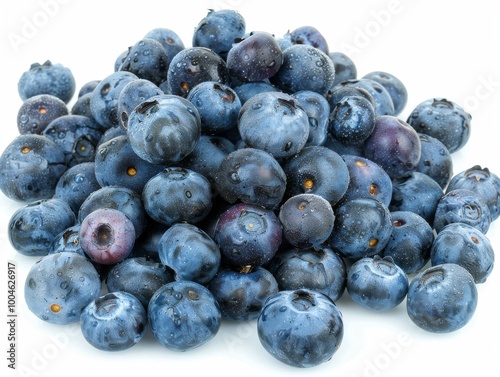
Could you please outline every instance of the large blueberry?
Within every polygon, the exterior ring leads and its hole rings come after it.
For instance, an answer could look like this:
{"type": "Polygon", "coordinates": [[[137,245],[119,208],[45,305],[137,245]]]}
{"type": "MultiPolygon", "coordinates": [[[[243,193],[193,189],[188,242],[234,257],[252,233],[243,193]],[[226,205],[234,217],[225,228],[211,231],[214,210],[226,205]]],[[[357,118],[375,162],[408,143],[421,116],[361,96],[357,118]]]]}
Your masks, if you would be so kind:
{"type": "Polygon", "coordinates": [[[70,114],[68,108],[64,101],[55,96],[48,94],[42,94],[31,97],[24,101],[18,111],[17,118],[17,125],[20,134],[41,134],[48,124],[57,117],[70,114]]]}

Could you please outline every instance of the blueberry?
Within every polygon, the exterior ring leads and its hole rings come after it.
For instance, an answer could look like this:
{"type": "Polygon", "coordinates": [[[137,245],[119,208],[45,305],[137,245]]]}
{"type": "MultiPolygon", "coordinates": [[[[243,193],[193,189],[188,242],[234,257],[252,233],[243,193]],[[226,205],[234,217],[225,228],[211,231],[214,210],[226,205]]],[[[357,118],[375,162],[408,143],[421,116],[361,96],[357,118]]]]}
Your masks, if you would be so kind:
{"type": "Polygon", "coordinates": [[[307,368],[320,365],[330,360],[339,348],[342,342],[344,333],[344,325],[341,313],[332,300],[325,295],[313,290],[301,289],[299,290],[289,290],[281,291],[269,297],[264,306],[257,321],[257,328],[259,340],[266,351],[276,359],[288,365],[301,368],[307,368]]]}
{"type": "Polygon", "coordinates": [[[465,326],[472,318],[476,310],[478,299],[478,292],[472,276],[465,268],[453,263],[447,263],[430,267],[422,271],[415,276],[410,284],[407,296],[407,312],[411,321],[423,330],[434,333],[447,333],[455,331],[465,326]]]}
{"type": "Polygon", "coordinates": [[[268,297],[278,292],[279,288],[275,278],[268,270],[260,266],[249,269],[248,268],[236,269],[225,266],[221,268],[210,282],[208,288],[212,293],[220,306],[221,314],[223,319],[235,321],[247,321],[257,319],[264,304],[268,297]]]}
{"type": "Polygon", "coordinates": [[[118,263],[128,257],[132,250],[136,238],[134,225],[124,213],[116,209],[108,208],[100,208],[92,212],[85,217],[81,223],[79,234],[79,238],[82,248],[91,260],[99,264],[110,265],[118,263]]]}
{"type": "Polygon", "coordinates": [[[217,222],[215,230],[214,239],[219,246],[221,253],[223,262],[236,267],[247,266],[253,267],[260,266],[270,261],[277,251],[282,241],[282,228],[279,220],[273,211],[257,206],[249,204],[239,203],[232,206],[220,215],[217,222]]]}
{"type": "Polygon", "coordinates": [[[453,161],[450,153],[444,144],[437,139],[431,136],[423,134],[419,134],[421,145],[421,157],[416,167],[415,171],[425,174],[436,180],[443,190],[446,188],[453,175],[453,161]]]}
{"type": "Polygon", "coordinates": [[[80,323],[82,334],[89,344],[100,350],[107,351],[122,351],[128,349],[138,343],[143,337],[146,332],[147,324],[147,311],[136,297],[126,292],[115,292],[113,293],[108,293],[95,299],[85,307],[81,314],[80,323]]]}
{"type": "Polygon", "coordinates": [[[393,261],[392,257],[388,256],[382,258],[376,255],[373,257],[366,257],[358,260],[349,268],[347,278],[347,289],[351,298],[358,304],[368,309],[376,311],[386,311],[396,307],[405,299],[409,285],[408,279],[404,271],[393,261]]]}
{"type": "Polygon", "coordinates": [[[272,210],[278,206],[283,198],[286,187],[286,176],[282,167],[276,159],[270,154],[265,151],[254,148],[241,148],[229,153],[222,161],[215,174],[215,184],[217,191],[224,199],[230,203],[234,203],[239,200],[245,203],[261,206],[272,210]]]}
{"type": "Polygon", "coordinates": [[[396,116],[394,105],[392,98],[390,94],[385,87],[378,82],[372,79],[366,78],[362,78],[358,79],[347,80],[342,82],[337,85],[339,87],[346,87],[360,88],[366,90],[370,94],[373,99],[374,103],[374,108],[376,116],[396,116]]]}
{"type": "Polygon", "coordinates": [[[47,255],[56,236],[61,232],[71,226],[75,225],[76,221],[75,215],[67,203],[59,199],[44,199],[38,201],[32,202],[19,209],[14,212],[9,221],[8,232],[9,241],[17,252],[29,256],[42,256],[47,255]]]}
{"type": "Polygon", "coordinates": [[[48,60],[42,64],[36,63],[32,64],[29,70],[23,73],[18,82],[18,91],[20,96],[23,101],[40,94],[47,94],[52,95],[62,100],[63,102],[68,103],[74,95],[76,89],[76,85],[74,77],[70,69],[60,64],[53,64],[48,60]]]}
{"type": "Polygon", "coordinates": [[[336,105],[338,103],[343,100],[344,97],[351,96],[356,96],[364,98],[369,101],[371,105],[375,108],[377,104],[372,94],[366,89],[360,86],[353,85],[358,80],[347,80],[347,81],[335,86],[329,91],[326,97],[330,105],[330,108],[333,109],[336,105]]]}
{"type": "Polygon", "coordinates": [[[328,54],[332,60],[334,64],[335,72],[335,77],[333,85],[334,87],[338,84],[343,81],[355,79],[357,78],[357,68],[355,63],[349,56],[341,52],[335,51],[328,54]]]}
{"type": "Polygon", "coordinates": [[[259,93],[266,92],[280,92],[280,90],[273,85],[267,81],[256,81],[254,82],[244,82],[240,83],[233,88],[240,101],[242,105],[250,98],[259,93]]]}
{"type": "MultiPolygon", "coordinates": [[[[160,263],[159,252],[159,242],[164,233],[169,227],[165,225],[157,222],[149,218],[148,221],[147,226],[142,234],[137,238],[133,249],[131,253],[127,259],[134,258],[144,258],[149,261],[160,263]]],[[[173,272],[169,268],[169,272],[173,277],[173,272]]]]}
{"type": "Polygon", "coordinates": [[[96,270],[90,261],[77,253],[67,252],[45,255],[33,265],[26,276],[26,283],[24,287],[24,297],[29,310],[39,318],[49,323],[61,325],[78,322],[82,311],[92,300],[99,296],[101,289],[101,280],[96,270]]]}
{"type": "Polygon", "coordinates": [[[108,141],[118,136],[125,135],[127,135],[127,131],[125,127],[121,127],[115,126],[117,127],[112,127],[106,130],[102,135],[97,146],[97,149],[103,144],[108,141]]]}
{"type": "Polygon", "coordinates": [[[386,89],[390,96],[392,100],[394,107],[394,115],[398,116],[404,109],[407,103],[408,99],[408,92],[406,87],[402,81],[393,74],[387,72],[381,71],[372,71],[362,77],[365,79],[370,79],[375,81],[382,85],[386,89]]]}
{"type": "Polygon", "coordinates": [[[98,85],[101,80],[91,80],[86,82],[80,87],[80,88],[78,92],[77,97],[80,98],[85,95],[90,94],[91,94],[98,85]]]}
{"type": "Polygon", "coordinates": [[[4,150],[0,157],[0,188],[7,197],[14,200],[25,202],[30,202],[36,200],[51,198],[54,194],[56,185],[59,179],[66,169],[65,158],[64,152],[60,146],[45,136],[32,134],[16,136],[4,150]]]}
{"type": "Polygon", "coordinates": [[[292,97],[298,100],[299,104],[305,111],[308,117],[310,126],[308,139],[305,146],[317,145],[315,146],[320,146],[324,144],[326,140],[328,132],[328,126],[330,110],[329,104],[325,97],[316,92],[305,90],[292,93],[292,97]]]}
{"type": "Polygon", "coordinates": [[[147,34],[143,37],[153,39],[159,42],[164,48],[168,58],[167,62],[168,66],[176,54],[185,48],[184,44],[179,35],[172,30],[168,28],[155,28],[146,33],[147,34]]]}
{"type": "Polygon", "coordinates": [[[201,346],[213,339],[220,329],[221,323],[221,312],[219,306],[212,293],[205,287],[198,283],[187,281],[175,281],[166,284],[155,292],[148,305],[148,316],[151,330],[158,342],[167,348],[176,351],[188,351],[201,346]]]}
{"type": "Polygon", "coordinates": [[[31,97],[23,102],[17,113],[17,125],[20,134],[42,134],[43,131],[51,121],[61,116],[69,114],[69,110],[65,102],[55,96],[47,94],[42,94],[31,97]]]}
{"type": "Polygon", "coordinates": [[[319,49],[325,54],[329,54],[329,50],[328,43],[324,35],[317,29],[313,26],[309,25],[304,25],[306,26],[301,26],[289,32],[289,35],[293,44],[300,44],[309,45],[319,49]]]}
{"type": "Polygon", "coordinates": [[[340,155],[346,155],[359,156],[364,157],[363,144],[355,145],[350,144],[346,144],[337,139],[333,137],[331,133],[328,133],[324,146],[332,150],[340,155]]]}
{"type": "Polygon", "coordinates": [[[56,236],[54,238],[50,248],[48,254],[53,254],[63,252],[73,252],[86,257],[85,253],[81,246],[79,239],[79,234],[80,224],[78,223],[67,228],[62,231],[56,236]]]}
{"type": "Polygon", "coordinates": [[[195,225],[184,223],[177,223],[168,228],[160,239],[158,247],[160,261],[174,271],[176,280],[184,280],[193,281],[202,284],[208,284],[216,274],[219,269],[221,262],[221,253],[219,247],[209,235],[195,225]]]}
{"type": "Polygon", "coordinates": [[[70,112],[71,115],[79,115],[84,116],[91,119],[94,123],[98,124],[94,117],[92,113],[91,106],[91,101],[93,94],[91,93],[87,93],[80,97],[74,102],[70,112]]]}

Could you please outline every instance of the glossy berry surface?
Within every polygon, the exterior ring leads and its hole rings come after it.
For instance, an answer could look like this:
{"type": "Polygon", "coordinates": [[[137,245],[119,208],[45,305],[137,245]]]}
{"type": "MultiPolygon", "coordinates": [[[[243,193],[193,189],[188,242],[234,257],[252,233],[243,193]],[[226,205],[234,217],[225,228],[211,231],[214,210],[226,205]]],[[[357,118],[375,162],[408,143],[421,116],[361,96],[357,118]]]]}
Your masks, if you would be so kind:
{"type": "Polygon", "coordinates": [[[313,26],[309,25],[305,25],[294,29],[288,33],[293,44],[300,44],[309,45],[319,49],[325,54],[329,54],[329,49],[327,40],[321,32],[313,26]]]}
{"type": "Polygon", "coordinates": [[[369,101],[363,97],[359,96],[346,96],[332,108],[329,123],[329,130],[332,136],[344,143],[349,144],[360,144],[366,140],[371,134],[375,127],[375,110],[369,101]]]}
{"type": "Polygon", "coordinates": [[[421,157],[415,169],[415,171],[425,174],[436,180],[443,190],[446,188],[454,173],[453,162],[450,152],[442,142],[431,136],[423,134],[419,134],[421,145],[421,157]]]}
{"type": "Polygon", "coordinates": [[[334,64],[335,74],[334,87],[338,84],[343,81],[349,80],[356,79],[358,74],[356,65],[354,61],[350,57],[344,53],[337,51],[333,51],[328,54],[334,64]]]}
{"type": "Polygon", "coordinates": [[[330,112],[329,104],[325,97],[318,93],[308,90],[304,90],[293,93],[292,97],[298,100],[299,103],[305,111],[308,117],[310,126],[308,139],[305,146],[321,146],[325,143],[328,133],[328,120],[330,112]]]}
{"type": "MultiPolygon", "coordinates": [[[[376,116],[395,116],[394,104],[390,95],[386,88],[376,81],[368,78],[357,78],[359,79],[347,80],[342,82],[337,85],[339,87],[351,87],[359,90],[368,92],[372,100],[376,116]]],[[[335,91],[336,87],[332,90],[335,91]]]]}
{"type": "Polygon", "coordinates": [[[408,101],[408,91],[406,87],[402,81],[397,77],[395,75],[388,72],[380,71],[371,71],[362,77],[366,79],[370,79],[379,83],[386,89],[390,96],[392,100],[394,107],[394,115],[398,116],[405,108],[408,101]]]}
{"type": "Polygon", "coordinates": [[[31,97],[24,101],[18,111],[17,118],[17,125],[20,134],[41,134],[48,124],[59,116],[68,115],[69,111],[66,103],[57,97],[49,94],[42,94],[31,97]]]}

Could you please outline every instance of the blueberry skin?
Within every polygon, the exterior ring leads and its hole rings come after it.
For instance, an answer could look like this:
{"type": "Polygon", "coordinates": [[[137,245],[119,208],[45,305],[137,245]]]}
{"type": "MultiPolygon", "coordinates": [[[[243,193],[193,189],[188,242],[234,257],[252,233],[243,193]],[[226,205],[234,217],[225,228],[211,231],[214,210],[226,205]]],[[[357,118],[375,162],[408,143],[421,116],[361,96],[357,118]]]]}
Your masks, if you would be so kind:
{"type": "Polygon", "coordinates": [[[301,289],[299,290],[289,290],[281,291],[269,298],[266,302],[257,321],[258,337],[265,350],[276,359],[288,365],[300,368],[308,368],[317,366],[330,360],[339,348],[342,342],[344,333],[344,326],[341,312],[327,296],[314,290],[301,289]]]}
{"type": "Polygon", "coordinates": [[[185,48],[184,44],[179,35],[172,30],[167,28],[163,28],[155,28],[146,33],[147,34],[143,37],[153,39],[159,42],[164,48],[168,58],[167,62],[168,66],[169,66],[174,56],[179,52],[185,48]]]}
{"type": "Polygon", "coordinates": [[[462,223],[452,223],[447,225],[438,233],[430,251],[431,264],[434,266],[447,263],[455,263],[465,268],[473,277],[476,284],[484,283],[493,270],[495,257],[493,248],[488,238],[480,231],[472,226],[462,223]]]}
{"type": "Polygon", "coordinates": [[[309,25],[304,25],[306,26],[301,26],[289,32],[289,35],[293,44],[298,44],[309,45],[314,47],[320,50],[324,53],[328,55],[329,51],[328,42],[324,36],[319,30],[314,27],[309,25]]]}
{"type": "Polygon", "coordinates": [[[110,293],[117,292],[127,292],[137,298],[146,310],[150,300],[156,291],[164,285],[174,280],[173,272],[162,264],[144,257],[128,257],[121,262],[113,266],[107,275],[105,283],[107,288],[110,293]]]}
{"type": "Polygon", "coordinates": [[[310,126],[308,139],[305,146],[320,146],[324,144],[326,140],[328,132],[328,126],[330,110],[329,104],[325,97],[315,92],[307,90],[292,93],[293,98],[297,99],[299,103],[305,111],[308,117],[310,126]]]}
{"type": "Polygon", "coordinates": [[[48,59],[44,64],[34,63],[30,66],[30,69],[22,74],[18,82],[18,93],[23,101],[40,94],[50,94],[62,100],[67,104],[71,99],[75,93],[76,87],[75,79],[70,69],[60,64],[53,64],[48,59]]]}
{"type": "Polygon", "coordinates": [[[358,304],[368,309],[376,311],[387,311],[399,305],[405,298],[408,291],[409,284],[408,279],[404,271],[393,261],[392,257],[389,256],[382,258],[376,255],[373,257],[367,257],[358,260],[349,268],[347,278],[347,289],[351,298],[358,304]]]}
{"type": "Polygon", "coordinates": [[[93,262],[105,265],[113,265],[127,258],[131,252],[136,238],[134,226],[127,216],[119,210],[110,208],[100,208],[92,212],[85,217],[81,223],[79,234],[79,239],[82,248],[86,254],[93,262]]]}
{"type": "Polygon", "coordinates": [[[388,207],[392,199],[393,185],[392,180],[382,167],[376,163],[364,157],[355,155],[346,154],[341,156],[347,165],[350,180],[348,187],[341,201],[344,202],[352,199],[363,198],[373,198],[378,200],[388,207]]]}
{"type": "Polygon", "coordinates": [[[226,63],[220,56],[210,49],[203,47],[198,47],[194,47],[186,48],[175,55],[170,64],[167,76],[167,86],[171,94],[180,96],[186,98],[190,90],[200,83],[206,81],[213,81],[228,85],[230,81],[226,63]]]}
{"type": "Polygon", "coordinates": [[[100,145],[96,152],[95,161],[95,177],[100,187],[109,186],[118,186],[128,188],[135,191],[140,194],[148,180],[163,170],[164,166],[151,163],[141,158],[134,152],[127,136],[122,134],[100,145]]]}
{"type": "Polygon", "coordinates": [[[221,260],[221,253],[219,247],[209,235],[195,225],[184,223],[177,223],[168,228],[159,241],[159,250],[158,250],[160,261],[174,271],[176,280],[182,280],[193,281],[204,285],[210,282],[220,268],[221,260]]]}
{"type": "Polygon", "coordinates": [[[366,90],[370,94],[373,99],[374,103],[374,108],[376,116],[396,116],[393,101],[390,94],[385,87],[378,82],[372,79],[364,78],[348,80],[342,82],[337,85],[339,87],[346,87],[360,88],[366,90]]]}
{"type": "Polygon", "coordinates": [[[335,221],[334,228],[329,239],[330,246],[342,256],[353,260],[376,255],[386,246],[389,241],[392,230],[392,224],[389,210],[383,203],[376,199],[372,198],[359,198],[347,201],[336,208],[335,213],[335,221]]]}
{"type": "Polygon", "coordinates": [[[67,169],[59,179],[55,188],[54,198],[61,199],[68,203],[72,210],[77,215],[81,205],[87,198],[91,194],[95,191],[102,188],[96,178],[95,162],[83,162],[67,169]]]}
{"type": "Polygon", "coordinates": [[[244,82],[262,81],[275,75],[280,68],[283,62],[283,55],[278,43],[274,36],[266,32],[252,32],[249,36],[234,44],[228,52],[226,61],[228,72],[230,76],[244,82]]]}
{"type": "Polygon", "coordinates": [[[63,252],[73,252],[86,257],[85,253],[81,246],[79,239],[79,234],[80,224],[78,223],[67,228],[58,234],[54,239],[49,250],[48,254],[53,254],[63,252]]]}
{"type": "Polygon", "coordinates": [[[434,228],[438,234],[443,227],[451,223],[464,223],[474,227],[486,235],[492,222],[489,208],[484,200],[480,195],[473,191],[465,189],[455,189],[448,192],[438,201],[435,213],[434,222],[434,228]]]}
{"type": "Polygon", "coordinates": [[[476,310],[478,299],[478,292],[472,276],[465,268],[453,263],[448,263],[430,267],[422,271],[415,276],[410,284],[407,296],[407,312],[412,322],[425,331],[436,333],[449,333],[460,329],[470,321],[476,310]]]}
{"type": "Polygon", "coordinates": [[[266,269],[260,266],[250,269],[234,269],[226,266],[221,268],[207,286],[214,296],[218,303],[221,311],[222,318],[233,321],[249,321],[257,319],[263,306],[267,298],[279,291],[278,284],[273,275],[266,269]]]}
{"type": "Polygon", "coordinates": [[[80,323],[81,330],[84,337],[88,343],[99,350],[108,351],[122,351],[128,349],[138,343],[143,337],[146,331],[148,321],[146,310],[136,297],[126,292],[115,292],[108,293],[95,299],[85,307],[81,314],[80,323]]]}
{"type": "Polygon", "coordinates": [[[243,82],[233,87],[233,89],[239,98],[242,105],[250,98],[257,94],[265,92],[280,92],[280,90],[273,85],[267,81],[256,81],[254,82],[243,82]]]}
{"type": "Polygon", "coordinates": [[[101,80],[91,80],[89,81],[88,81],[81,86],[78,92],[77,97],[80,98],[85,95],[92,93],[94,90],[98,85],[101,80]]]}
{"type": "Polygon", "coordinates": [[[175,223],[183,221],[194,224],[200,221],[207,216],[211,209],[212,205],[211,201],[212,195],[210,182],[201,174],[191,170],[177,167],[168,167],[150,179],[145,185],[142,194],[142,199],[146,213],[154,220],[162,224],[169,226],[175,223]]]}
{"type": "Polygon", "coordinates": [[[280,290],[294,290],[303,288],[318,291],[328,296],[331,300],[335,302],[341,298],[345,290],[346,285],[347,271],[346,265],[343,259],[335,252],[330,247],[322,245],[323,246],[313,248],[303,249],[292,248],[279,251],[266,266],[276,279],[280,290]]]}
{"type": "Polygon", "coordinates": [[[287,178],[287,193],[288,197],[303,193],[307,193],[319,195],[325,199],[333,206],[343,197],[347,190],[350,180],[349,171],[347,165],[341,156],[335,152],[323,146],[306,146],[297,154],[282,164],[285,173],[287,178]]]}
{"type": "Polygon", "coordinates": [[[295,44],[288,48],[282,52],[283,62],[280,68],[276,74],[270,78],[271,83],[285,92],[292,93],[303,90],[310,90],[318,93],[324,96],[332,89],[335,77],[335,70],[334,65],[330,57],[319,49],[309,45],[299,44],[295,44]]]}
{"type": "Polygon", "coordinates": [[[475,165],[470,168],[463,170],[452,177],[446,189],[446,192],[456,189],[465,189],[473,191],[479,194],[485,201],[489,207],[492,221],[496,219],[500,216],[500,178],[486,167],[483,168],[479,165],[475,165]]]}
{"type": "Polygon", "coordinates": [[[127,135],[127,131],[125,127],[121,127],[115,126],[117,127],[112,127],[106,130],[102,135],[97,146],[98,149],[102,144],[118,136],[125,135],[127,135]]]}
{"type": "Polygon", "coordinates": [[[56,236],[61,232],[76,223],[76,217],[67,203],[59,199],[43,199],[26,205],[15,211],[9,220],[8,233],[9,240],[14,249],[21,254],[28,256],[42,256],[47,255],[56,236]]]}
{"type": "Polygon", "coordinates": [[[232,88],[227,85],[215,82],[207,81],[196,85],[188,94],[187,99],[197,108],[201,121],[201,129],[204,134],[213,135],[217,135],[236,127],[239,112],[241,108],[241,102],[232,88]]]}
{"type": "Polygon", "coordinates": [[[328,239],[333,229],[335,218],[334,212],[329,202],[321,196],[314,194],[308,194],[304,193],[295,195],[286,200],[280,208],[278,216],[283,228],[283,236],[290,244],[298,248],[318,247],[328,239]]]}
{"type": "Polygon", "coordinates": [[[363,146],[362,144],[358,145],[349,145],[342,142],[332,136],[331,133],[328,133],[324,146],[332,150],[341,156],[346,155],[360,156],[364,156],[363,146]]]}
{"type": "Polygon", "coordinates": [[[392,115],[398,116],[404,109],[407,103],[408,99],[408,92],[406,87],[402,81],[397,77],[393,74],[387,72],[381,71],[372,71],[363,76],[364,79],[370,79],[375,81],[382,85],[386,89],[390,96],[392,100],[394,107],[394,114],[392,115]]]}
{"type": "Polygon", "coordinates": [[[308,115],[296,99],[287,94],[278,92],[264,92],[251,97],[241,108],[238,119],[238,129],[244,143],[249,147],[261,149],[271,154],[278,159],[290,157],[299,152],[306,145],[309,135],[309,122],[308,115]]]}
{"type": "Polygon", "coordinates": [[[427,175],[415,171],[407,177],[393,180],[392,189],[392,197],[388,208],[392,211],[408,211],[416,213],[422,217],[432,226],[434,225],[434,220],[438,204],[444,192],[438,183],[427,175]]]}
{"type": "Polygon", "coordinates": [[[0,189],[8,198],[22,202],[30,202],[36,200],[51,198],[54,194],[57,183],[59,179],[66,169],[64,153],[60,146],[45,136],[32,134],[27,134],[15,137],[4,150],[0,157],[0,189]]]}
{"type": "Polygon", "coordinates": [[[277,160],[270,154],[265,151],[254,148],[241,148],[229,153],[222,161],[215,174],[215,186],[218,192],[227,202],[234,203],[238,200],[245,203],[262,206],[268,209],[273,209],[278,207],[285,193],[287,179],[284,170],[277,160]]]}
{"type": "Polygon", "coordinates": [[[239,203],[232,206],[220,215],[217,221],[213,238],[220,248],[223,263],[236,267],[240,267],[244,266],[255,267],[263,265],[272,259],[282,242],[282,227],[280,221],[273,211],[266,209],[262,207],[243,203],[239,203]]]}
{"type": "Polygon", "coordinates": [[[26,277],[26,282],[24,288],[24,297],[30,311],[42,320],[52,324],[63,325],[78,322],[82,311],[92,300],[99,296],[101,289],[101,280],[95,268],[89,260],[79,254],[70,252],[63,252],[44,256],[32,266],[26,277]]]}
{"type": "Polygon", "coordinates": [[[215,337],[221,327],[221,312],[219,306],[212,293],[205,287],[198,283],[186,281],[175,281],[166,284],[155,292],[148,306],[148,316],[151,330],[158,342],[167,348],[176,351],[188,351],[204,345],[215,337]]]}
{"type": "Polygon", "coordinates": [[[47,94],[42,94],[31,97],[23,102],[17,113],[17,123],[19,134],[41,134],[50,122],[58,117],[69,114],[69,110],[65,102],[55,96],[47,94]]]}
{"type": "Polygon", "coordinates": [[[411,211],[395,211],[390,213],[393,227],[390,239],[386,246],[379,254],[382,257],[390,256],[396,264],[407,274],[414,273],[420,271],[430,259],[430,251],[434,241],[433,227],[421,216],[411,211]]]}
{"type": "Polygon", "coordinates": [[[334,64],[335,72],[335,77],[333,85],[334,87],[338,84],[343,81],[355,79],[357,78],[357,68],[355,62],[348,56],[341,52],[335,51],[328,54],[332,60],[334,64]]]}
{"type": "Polygon", "coordinates": [[[158,85],[167,80],[167,76],[169,64],[168,56],[164,48],[161,43],[153,39],[147,38],[143,38],[130,47],[127,54],[121,64],[118,71],[124,71],[133,73],[140,79],[144,79],[149,81],[156,85],[158,85]]]}
{"type": "Polygon", "coordinates": [[[330,108],[333,109],[344,97],[351,96],[355,96],[364,98],[369,101],[371,105],[375,108],[377,104],[372,94],[366,89],[360,86],[353,85],[358,80],[348,80],[338,85],[334,86],[329,92],[326,97],[330,105],[330,108]]]}
{"type": "Polygon", "coordinates": [[[470,137],[471,127],[471,115],[464,110],[464,109],[454,102],[443,98],[433,98],[424,101],[417,105],[412,111],[408,117],[407,121],[418,133],[422,133],[436,138],[446,146],[450,153],[453,153],[464,147],[470,137]]]}
{"type": "Polygon", "coordinates": [[[153,164],[164,165],[175,163],[186,157],[194,148],[201,135],[201,119],[196,107],[186,99],[175,95],[160,95],[148,99],[136,107],[129,116],[127,134],[133,150],[141,158],[153,164]]]}
{"type": "Polygon", "coordinates": [[[73,115],[79,115],[87,117],[91,119],[94,123],[98,124],[96,120],[95,120],[91,110],[90,102],[93,95],[92,93],[87,93],[80,97],[78,97],[71,108],[70,114],[73,115]]]}
{"type": "Polygon", "coordinates": [[[453,175],[453,161],[450,153],[444,144],[437,139],[431,136],[423,134],[419,134],[421,145],[421,157],[415,169],[415,171],[425,174],[436,180],[443,190],[447,187],[453,175]]]}
{"type": "Polygon", "coordinates": [[[232,47],[235,41],[244,37],[246,29],[246,23],[244,18],[241,14],[234,10],[229,9],[213,10],[211,8],[206,16],[201,19],[194,30],[192,38],[192,46],[199,47],[205,47],[210,49],[223,58],[226,59],[228,53],[232,47]]]}
{"type": "Polygon", "coordinates": [[[392,178],[400,178],[408,175],[415,170],[421,156],[421,146],[419,137],[416,131],[408,124],[395,116],[388,115],[375,117],[375,125],[374,129],[368,138],[364,141],[364,151],[367,158],[379,164],[387,173],[392,178]]]}

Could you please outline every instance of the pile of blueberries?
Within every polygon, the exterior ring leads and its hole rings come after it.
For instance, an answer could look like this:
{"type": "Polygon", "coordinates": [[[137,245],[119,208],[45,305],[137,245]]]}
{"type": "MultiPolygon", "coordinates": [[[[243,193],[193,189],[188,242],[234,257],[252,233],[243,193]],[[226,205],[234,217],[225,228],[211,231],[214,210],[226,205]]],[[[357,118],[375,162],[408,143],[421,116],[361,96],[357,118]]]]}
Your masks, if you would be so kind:
{"type": "Polygon", "coordinates": [[[19,78],[18,89],[22,101],[17,120],[19,134],[0,156],[0,188],[7,197],[25,204],[11,216],[8,231],[10,242],[19,253],[37,258],[25,282],[25,299],[30,310],[42,320],[55,324],[80,323],[83,336],[92,346],[105,351],[122,351],[140,342],[149,327],[157,341],[170,350],[186,351],[203,345],[215,336],[224,321],[256,321],[258,336],[264,348],[278,360],[296,367],[313,367],[329,360],[342,344],[344,329],[341,312],[335,304],[346,291],[354,302],[372,311],[387,311],[406,301],[408,315],[419,328],[438,333],[455,331],[467,324],[475,312],[478,297],[476,285],[486,281],[494,265],[494,252],[486,234],[491,223],[500,216],[500,178],[478,165],[454,174],[451,155],[468,143],[472,116],[451,100],[433,97],[419,104],[405,121],[399,117],[409,97],[403,83],[391,73],[375,71],[358,78],[355,63],[343,53],[330,51],[323,35],[313,26],[302,26],[279,37],[263,32],[247,32],[244,18],[234,10],[210,11],[195,28],[190,48],[171,29],[155,28],[118,56],[109,76],[83,84],[72,107],[68,106],[76,91],[73,73],[61,64],[35,64],[19,78]]]}

